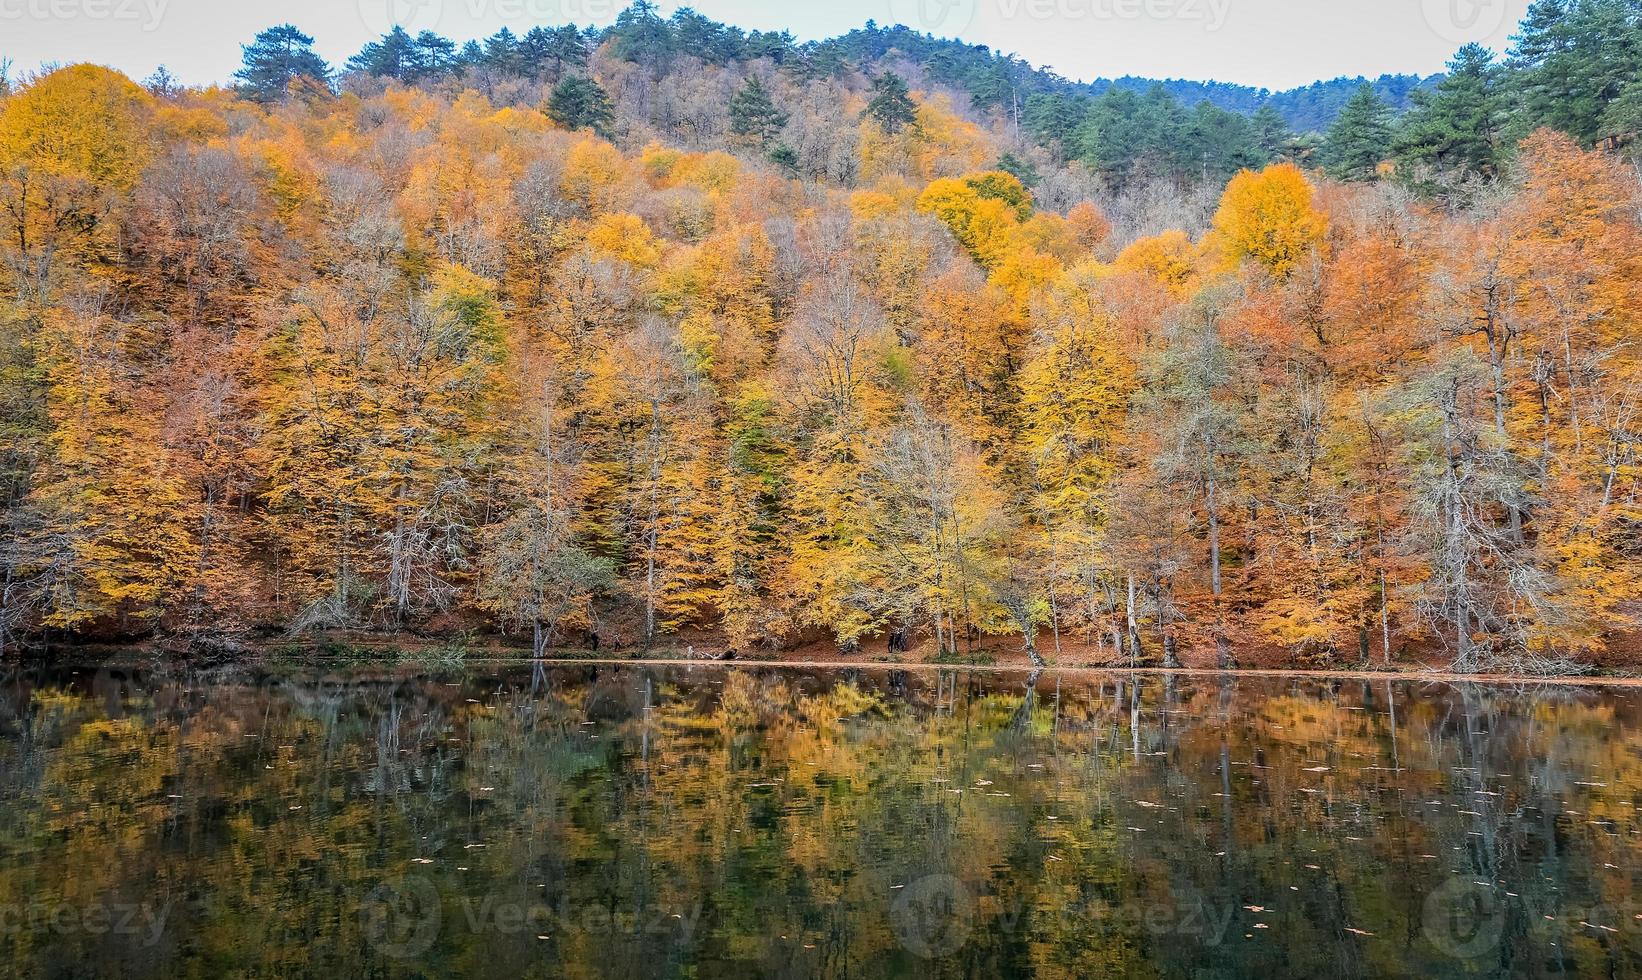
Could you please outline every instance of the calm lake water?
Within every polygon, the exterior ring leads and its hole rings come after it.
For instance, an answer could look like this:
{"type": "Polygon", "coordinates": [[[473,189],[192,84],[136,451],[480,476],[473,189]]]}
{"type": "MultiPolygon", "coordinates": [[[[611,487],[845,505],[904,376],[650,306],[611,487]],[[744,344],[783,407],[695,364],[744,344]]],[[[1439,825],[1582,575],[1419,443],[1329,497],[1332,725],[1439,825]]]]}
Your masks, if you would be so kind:
{"type": "Polygon", "coordinates": [[[1311,679],[1141,677],[978,673],[471,664],[461,669],[246,670],[16,669],[0,676],[0,970],[16,976],[1005,977],[1626,976],[1641,972],[1642,693],[1623,689],[1424,684],[1311,679]]]}

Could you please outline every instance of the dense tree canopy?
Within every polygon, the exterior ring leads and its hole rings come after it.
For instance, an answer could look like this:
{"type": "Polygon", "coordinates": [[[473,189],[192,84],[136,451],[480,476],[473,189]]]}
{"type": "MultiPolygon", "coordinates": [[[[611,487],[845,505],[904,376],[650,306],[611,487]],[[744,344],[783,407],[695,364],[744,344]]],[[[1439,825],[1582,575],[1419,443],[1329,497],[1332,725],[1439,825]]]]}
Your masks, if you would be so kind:
{"type": "MultiPolygon", "coordinates": [[[[1635,625],[1642,556],[1636,325],[1642,312],[1638,186],[1622,145],[1525,123],[1516,65],[1469,48],[1401,125],[1364,88],[1317,160],[1278,117],[1181,104],[1164,88],[1033,93],[1016,116],[910,69],[902,76],[847,45],[805,46],[639,5],[601,36],[547,29],[457,48],[395,33],[367,48],[340,79],[286,101],[305,39],[276,28],[249,47],[240,90],[141,88],[114,72],[81,64],[22,81],[0,107],[0,643],[54,629],[88,636],[362,628],[506,631],[544,647],[595,632],[624,644],[780,645],[829,638],[848,649],[897,637],[948,658],[1012,643],[1045,658],[1074,645],[1095,659],[1228,664],[1251,647],[1325,663],[1445,655],[1464,668],[1597,657],[1635,625]],[[1448,174],[1490,192],[1432,197],[1422,192],[1448,174]]],[[[1574,4],[1564,16],[1594,18],[1609,6],[1574,4]]]]}

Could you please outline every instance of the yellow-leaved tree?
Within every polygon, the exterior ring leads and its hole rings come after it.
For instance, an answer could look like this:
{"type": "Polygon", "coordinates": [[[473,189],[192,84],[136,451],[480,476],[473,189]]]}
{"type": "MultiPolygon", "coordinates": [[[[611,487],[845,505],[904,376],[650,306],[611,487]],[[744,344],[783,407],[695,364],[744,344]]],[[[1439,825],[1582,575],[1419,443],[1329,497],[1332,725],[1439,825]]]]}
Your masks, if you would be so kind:
{"type": "Polygon", "coordinates": [[[1213,222],[1215,235],[1229,265],[1235,266],[1248,258],[1279,278],[1286,278],[1323,248],[1328,229],[1327,218],[1316,208],[1314,186],[1293,162],[1272,165],[1259,172],[1243,171],[1228,184],[1213,222]]]}
{"type": "Polygon", "coordinates": [[[180,596],[192,570],[192,548],[186,526],[190,504],[167,462],[154,409],[132,366],[134,353],[152,344],[145,332],[95,309],[52,309],[43,318],[34,346],[43,381],[49,452],[36,471],[19,528],[22,573],[36,581],[45,625],[74,629],[118,616],[152,621],[180,596]]]}
{"type": "Polygon", "coordinates": [[[1021,443],[1029,468],[1032,531],[1036,534],[1056,642],[1065,624],[1094,628],[1105,566],[1104,543],[1109,489],[1122,457],[1118,445],[1127,422],[1129,401],[1136,384],[1135,366],[1119,339],[1114,318],[1098,300],[1095,275],[1088,270],[1065,277],[1046,293],[1036,315],[1038,339],[1020,374],[1021,443]]]}
{"type": "Polygon", "coordinates": [[[14,269],[23,270],[18,286],[44,289],[58,254],[95,268],[113,260],[114,241],[103,220],[135,184],[152,151],[148,127],[152,99],[122,74],[102,67],[81,64],[52,71],[0,105],[0,214],[4,220],[3,242],[14,269]]]}

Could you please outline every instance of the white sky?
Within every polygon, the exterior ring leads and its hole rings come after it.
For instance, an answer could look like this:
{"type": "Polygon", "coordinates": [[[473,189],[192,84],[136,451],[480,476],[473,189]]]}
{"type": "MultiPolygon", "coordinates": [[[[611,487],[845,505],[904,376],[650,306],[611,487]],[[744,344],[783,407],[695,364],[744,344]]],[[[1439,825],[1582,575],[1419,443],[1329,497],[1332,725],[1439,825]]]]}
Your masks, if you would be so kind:
{"type": "MultiPolygon", "coordinates": [[[[1502,51],[1530,0],[801,0],[697,0],[692,4],[661,0],[664,14],[688,4],[708,17],[748,29],[789,29],[802,40],[839,34],[873,19],[992,46],[1076,79],[1132,75],[1219,80],[1281,89],[1342,75],[1438,72],[1457,47],[1472,39],[1502,51]]],[[[287,20],[316,38],[316,50],[336,65],[398,21],[413,31],[428,27],[459,41],[490,34],[505,24],[519,34],[535,24],[609,24],[626,0],[145,0],[0,0],[0,57],[12,60],[14,74],[48,64],[94,60],[141,79],[162,64],[187,84],[227,80],[238,65],[240,49],[258,30],[287,20]]]]}

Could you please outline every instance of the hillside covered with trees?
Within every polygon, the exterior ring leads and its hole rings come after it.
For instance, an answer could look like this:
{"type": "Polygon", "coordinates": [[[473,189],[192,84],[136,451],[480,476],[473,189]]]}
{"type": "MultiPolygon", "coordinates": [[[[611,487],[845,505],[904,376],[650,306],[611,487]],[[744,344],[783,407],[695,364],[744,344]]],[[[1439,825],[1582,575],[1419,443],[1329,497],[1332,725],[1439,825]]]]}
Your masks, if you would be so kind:
{"type": "Polygon", "coordinates": [[[594,635],[629,649],[688,642],[746,652],[824,640],[962,658],[984,648],[1137,663],[1234,665],[1244,653],[1312,665],[1440,659],[1459,668],[1565,669],[1634,648],[1642,585],[1642,190],[1631,142],[1642,121],[1642,1],[1537,0],[1510,52],[1464,48],[1441,80],[1407,92],[1404,113],[1373,85],[1355,87],[1323,138],[1298,137],[1280,108],[1184,104],[1162,86],[1074,86],[983,50],[882,27],[811,45],[634,4],[605,32],[554,26],[467,42],[393,32],[333,68],[295,26],[272,27],[249,44],[236,85],[195,90],[78,64],[7,84],[0,111],[0,652],[32,639],[170,637],[204,644],[334,629],[504,633],[544,648],[594,635]]]}

